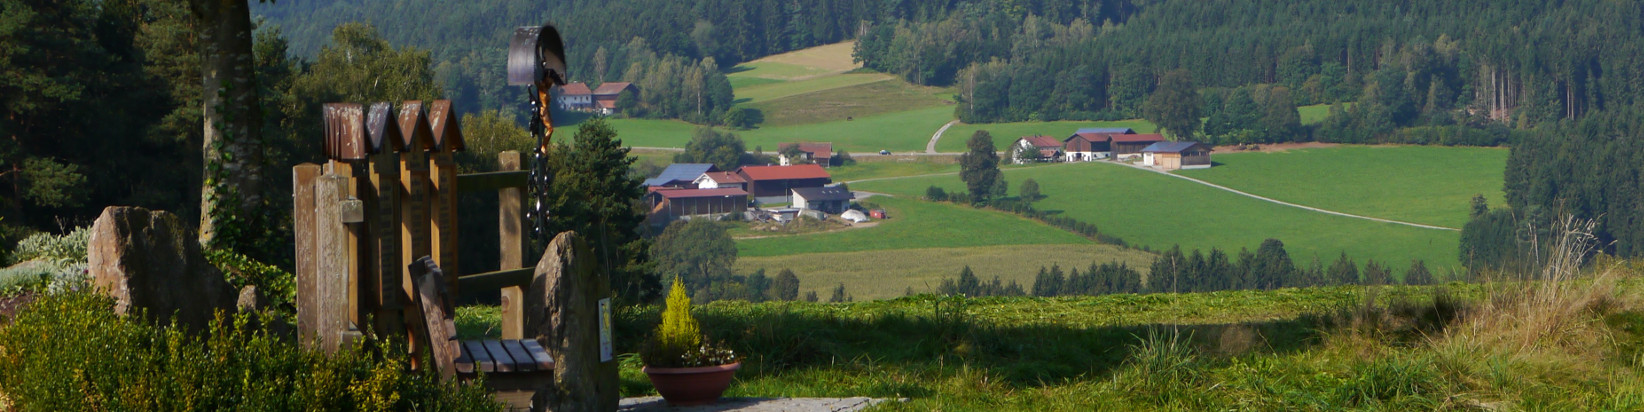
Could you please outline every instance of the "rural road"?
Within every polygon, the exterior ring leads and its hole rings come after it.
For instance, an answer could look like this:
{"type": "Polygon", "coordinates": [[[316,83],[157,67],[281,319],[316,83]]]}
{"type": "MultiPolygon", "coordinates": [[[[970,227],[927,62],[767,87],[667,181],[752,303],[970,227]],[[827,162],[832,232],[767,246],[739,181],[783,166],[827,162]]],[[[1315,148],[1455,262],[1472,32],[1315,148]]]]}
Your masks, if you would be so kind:
{"type": "Polygon", "coordinates": [[[937,154],[936,147],[937,143],[942,135],[952,126],[958,123],[958,120],[954,120],[947,123],[935,132],[929,141],[928,141],[925,153],[930,154],[937,154]]]}

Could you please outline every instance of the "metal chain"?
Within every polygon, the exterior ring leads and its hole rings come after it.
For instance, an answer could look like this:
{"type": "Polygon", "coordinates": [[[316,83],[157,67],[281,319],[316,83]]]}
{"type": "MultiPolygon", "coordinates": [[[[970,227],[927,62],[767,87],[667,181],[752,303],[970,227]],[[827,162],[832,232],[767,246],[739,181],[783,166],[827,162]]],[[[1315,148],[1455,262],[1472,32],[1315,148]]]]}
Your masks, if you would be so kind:
{"type": "Polygon", "coordinates": [[[527,208],[526,217],[532,224],[531,238],[536,246],[542,247],[547,244],[547,227],[549,211],[549,187],[551,176],[548,167],[546,148],[548,143],[547,126],[543,122],[543,111],[548,109],[543,101],[539,100],[537,90],[533,86],[529,92],[532,108],[530,131],[537,143],[529,172],[530,207],[527,208]]]}

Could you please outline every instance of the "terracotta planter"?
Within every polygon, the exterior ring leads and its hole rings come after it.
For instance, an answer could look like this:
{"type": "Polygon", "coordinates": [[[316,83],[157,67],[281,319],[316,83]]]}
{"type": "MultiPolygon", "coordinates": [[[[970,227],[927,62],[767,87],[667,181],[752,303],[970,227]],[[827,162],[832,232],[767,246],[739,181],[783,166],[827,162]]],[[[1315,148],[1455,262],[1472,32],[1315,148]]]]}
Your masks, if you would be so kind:
{"type": "Polygon", "coordinates": [[[646,366],[641,370],[648,375],[654,386],[667,403],[674,406],[702,405],[715,403],[729,386],[736,370],[740,368],[740,362],[726,365],[684,368],[666,368],[646,366]]]}

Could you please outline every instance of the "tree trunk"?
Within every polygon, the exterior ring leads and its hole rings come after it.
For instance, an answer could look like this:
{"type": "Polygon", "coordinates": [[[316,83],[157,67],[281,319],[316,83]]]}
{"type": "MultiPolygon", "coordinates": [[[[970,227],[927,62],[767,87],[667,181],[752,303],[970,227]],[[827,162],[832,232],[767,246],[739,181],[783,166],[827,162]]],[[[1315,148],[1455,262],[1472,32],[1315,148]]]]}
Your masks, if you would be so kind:
{"type": "Polygon", "coordinates": [[[217,221],[220,216],[236,215],[246,219],[258,212],[254,206],[260,204],[262,149],[260,130],[261,113],[258,96],[249,7],[246,0],[190,0],[190,7],[196,20],[202,47],[203,159],[206,165],[202,187],[199,240],[206,245],[212,244],[218,232],[217,221]]]}

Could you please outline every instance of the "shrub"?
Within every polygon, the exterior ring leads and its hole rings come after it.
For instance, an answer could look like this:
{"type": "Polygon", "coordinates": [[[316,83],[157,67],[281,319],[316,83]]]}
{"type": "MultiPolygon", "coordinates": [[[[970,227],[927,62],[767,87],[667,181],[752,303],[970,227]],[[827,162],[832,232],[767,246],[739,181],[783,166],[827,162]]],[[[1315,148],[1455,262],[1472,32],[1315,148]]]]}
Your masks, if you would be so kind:
{"type": "Polygon", "coordinates": [[[231,251],[219,249],[209,249],[205,251],[205,258],[224,273],[226,279],[236,290],[253,285],[277,307],[290,306],[295,302],[295,275],[274,266],[263,263],[246,256],[231,251]]]}
{"type": "Polygon", "coordinates": [[[36,233],[18,242],[12,254],[13,262],[24,262],[32,260],[49,260],[61,266],[67,266],[74,263],[85,263],[87,259],[87,249],[90,231],[88,227],[81,227],[63,235],[55,235],[48,233],[36,233]]]}
{"type": "Polygon", "coordinates": [[[641,351],[641,357],[646,365],[658,367],[692,367],[722,365],[737,362],[733,351],[714,347],[703,340],[701,331],[696,320],[690,313],[691,303],[682,279],[676,276],[665,302],[666,307],[663,313],[661,323],[650,340],[641,351]]]}
{"type": "Polygon", "coordinates": [[[113,299],[81,291],[43,295],[0,331],[0,391],[6,394],[18,410],[494,410],[500,409],[480,385],[442,382],[436,373],[408,371],[406,352],[398,346],[368,347],[369,342],[346,348],[331,355],[299,348],[295,343],[269,334],[268,325],[247,315],[219,318],[202,337],[176,325],[156,327],[138,316],[118,316],[112,312],[113,299]]]}
{"type": "Polygon", "coordinates": [[[45,260],[35,260],[22,263],[11,267],[0,269],[0,296],[9,296],[28,291],[46,291],[58,292],[78,289],[87,283],[86,267],[84,263],[74,263],[64,266],[45,260]]]}

